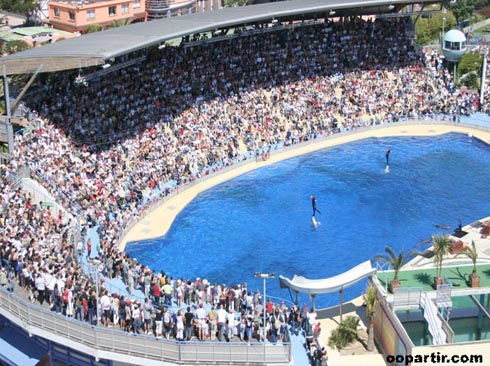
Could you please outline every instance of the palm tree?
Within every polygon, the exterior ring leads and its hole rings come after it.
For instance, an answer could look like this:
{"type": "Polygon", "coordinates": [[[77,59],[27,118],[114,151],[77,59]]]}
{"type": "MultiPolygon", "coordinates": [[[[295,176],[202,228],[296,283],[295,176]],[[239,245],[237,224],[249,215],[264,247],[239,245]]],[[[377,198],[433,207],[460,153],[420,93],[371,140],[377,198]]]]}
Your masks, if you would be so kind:
{"type": "Polygon", "coordinates": [[[448,236],[449,235],[433,235],[432,237],[434,257],[434,262],[436,266],[436,272],[435,283],[436,287],[443,282],[442,273],[442,263],[445,255],[449,254],[452,247],[452,243],[448,236]]]}
{"type": "Polygon", "coordinates": [[[462,249],[458,255],[460,254],[464,254],[465,255],[472,261],[473,265],[473,269],[469,279],[471,284],[471,287],[479,287],[480,285],[480,277],[477,271],[477,265],[476,267],[478,257],[478,253],[474,240],[472,240],[472,242],[471,247],[467,246],[462,249]]]}
{"type": "Polygon", "coordinates": [[[365,294],[363,296],[364,301],[366,305],[366,316],[369,320],[368,338],[367,345],[367,351],[374,351],[374,327],[375,307],[378,302],[377,295],[377,291],[376,287],[370,284],[366,290],[365,294]]]}
{"type": "Polygon", "coordinates": [[[248,5],[249,1],[250,0],[225,0],[225,6],[228,7],[232,7],[243,6],[248,5]]]}
{"type": "Polygon", "coordinates": [[[394,277],[391,283],[391,291],[393,292],[394,288],[400,287],[399,272],[403,266],[407,263],[410,258],[419,253],[417,250],[413,250],[405,254],[402,249],[397,256],[391,247],[392,246],[386,246],[385,249],[386,254],[377,255],[371,260],[375,261],[388,264],[390,268],[394,269],[394,277]]]}
{"type": "Polygon", "coordinates": [[[337,328],[332,331],[330,336],[328,340],[328,344],[330,348],[335,349],[333,348],[339,349],[343,348],[347,345],[354,341],[357,337],[357,328],[359,324],[359,318],[352,316],[348,316],[337,328]]]}
{"type": "Polygon", "coordinates": [[[92,33],[101,31],[105,28],[102,25],[98,24],[91,24],[89,25],[88,25],[85,31],[87,33],[92,33]]]}
{"type": "Polygon", "coordinates": [[[132,20],[133,19],[118,19],[120,20],[115,20],[112,22],[110,27],[112,28],[123,27],[128,25],[131,24],[132,20]]]}

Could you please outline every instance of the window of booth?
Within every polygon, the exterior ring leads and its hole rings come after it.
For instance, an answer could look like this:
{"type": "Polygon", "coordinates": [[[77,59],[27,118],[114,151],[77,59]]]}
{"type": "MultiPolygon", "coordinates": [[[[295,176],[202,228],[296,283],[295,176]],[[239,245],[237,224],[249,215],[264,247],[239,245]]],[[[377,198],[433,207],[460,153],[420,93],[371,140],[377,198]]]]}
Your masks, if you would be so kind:
{"type": "Polygon", "coordinates": [[[95,11],[94,9],[90,9],[86,11],[87,15],[87,20],[91,20],[95,19],[95,11]]]}

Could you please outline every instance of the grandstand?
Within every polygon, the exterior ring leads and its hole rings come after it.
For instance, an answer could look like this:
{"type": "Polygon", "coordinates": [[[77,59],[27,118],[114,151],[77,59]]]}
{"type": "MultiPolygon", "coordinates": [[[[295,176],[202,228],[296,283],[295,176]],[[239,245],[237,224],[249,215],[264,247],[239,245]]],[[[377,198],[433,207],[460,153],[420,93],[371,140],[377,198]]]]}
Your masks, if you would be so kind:
{"type": "MultiPolygon", "coordinates": [[[[356,2],[307,0],[272,3],[191,15],[116,28],[1,58],[5,82],[11,74],[32,73],[38,78],[24,98],[31,117],[30,129],[11,137],[9,163],[2,167],[3,201],[10,205],[2,215],[2,261],[34,303],[53,303],[53,312],[0,290],[0,312],[13,325],[34,336],[49,353],[53,364],[129,365],[134,364],[250,364],[299,365],[291,343],[284,337],[280,347],[261,341],[259,325],[254,330],[257,342],[181,342],[159,339],[156,333],[134,335],[142,331],[131,317],[132,328],[111,319],[117,330],[99,325],[104,289],[118,281],[122,288],[109,288],[118,310],[137,312],[118,300],[123,295],[134,304],[150,296],[155,301],[154,284],[171,284],[175,291],[169,302],[199,306],[199,290],[210,304],[230,305],[220,295],[239,293],[236,284],[227,284],[214,294],[209,286],[194,279],[169,278],[126,256],[118,247],[125,231],[151,207],[175,191],[207,175],[246,160],[253,160],[274,146],[299,144],[312,138],[400,120],[436,115],[449,119],[478,110],[478,96],[470,92],[450,93],[451,78],[436,53],[425,53],[413,45],[413,16],[428,11],[441,11],[442,2],[426,1],[420,9],[408,1],[368,1],[356,2]],[[44,189],[42,200],[22,186],[22,171],[44,189]],[[73,296],[64,305],[60,303],[65,288],[73,296]],[[82,293],[88,310],[75,300],[82,293]],[[60,292],[49,286],[54,281],[60,292]]],[[[262,302],[252,299],[257,325],[262,313],[254,308],[262,302]]]]}

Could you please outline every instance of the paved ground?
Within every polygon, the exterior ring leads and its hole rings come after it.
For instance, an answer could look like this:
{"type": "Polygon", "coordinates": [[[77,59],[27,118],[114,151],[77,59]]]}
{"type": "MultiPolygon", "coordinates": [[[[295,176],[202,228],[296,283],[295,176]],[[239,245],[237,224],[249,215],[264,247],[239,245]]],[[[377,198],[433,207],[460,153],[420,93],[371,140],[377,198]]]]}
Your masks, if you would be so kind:
{"type": "Polygon", "coordinates": [[[362,296],[342,305],[342,319],[348,316],[355,316],[360,319],[359,336],[362,342],[356,342],[348,346],[341,351],[328,347],[328,339],[331,333],[340,323],[340,307],[338,306],[326,309],[318,310],[318,319],[321,324],[322,331],[320,338],[321,343],[326,347],[328,354],[328,366],[349,366],[356,365],[377,366],[385,365],[383,357],[377,350],[370,352],[365,347],[367,339],[367,328],[368,322],[366,317],[365,308],[363,304],[362,296]]]}
{"type": "Polygon", "coordinates": [[[18,26],[24,24],[25,20],[25,18],[23,18],[20,16],[13,14],[8,13],[1,11],[0,12],[0,18],[7,17],[8,21],[8,25],[11,27],[18,26]]]}
{"type": "MultiPolygon", "coordinates": [[[[467,245],[471,245],[472,240],[473,241],[479,254],[478,259],[478,263],[490,263],[490,236],[482,235],[482,223],[490,222],[490,217],[482,218],[470,224],[463,226],[462,229],[466,234],[459,238],[449,233],[450,238],[454,241],[460,240],[467,245]]],[[[431,258],[418,257],[406,264],[405,268],[408,269],[433,268],[433,259],[431,258]]],[[[466,256],[460,254],[446,256],[448,257],[443,260],[443,265],[454,265],[469,264],[471,263],[466,256]]]]}

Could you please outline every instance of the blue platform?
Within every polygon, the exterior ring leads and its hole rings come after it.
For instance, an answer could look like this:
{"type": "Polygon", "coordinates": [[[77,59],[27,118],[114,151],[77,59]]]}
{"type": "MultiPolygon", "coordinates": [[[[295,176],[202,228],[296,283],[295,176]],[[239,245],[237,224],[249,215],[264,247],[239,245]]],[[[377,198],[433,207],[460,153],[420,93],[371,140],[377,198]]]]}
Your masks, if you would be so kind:
{"type": "Polygon", "coordinates": [[[47,352],[45,349],[38,344],[24,332],[15,326],[5,321],[5,319],[0,317],[0,363],[4,362],[8,365],[31,366],[36,365],[47,352]]]}

